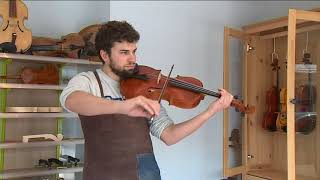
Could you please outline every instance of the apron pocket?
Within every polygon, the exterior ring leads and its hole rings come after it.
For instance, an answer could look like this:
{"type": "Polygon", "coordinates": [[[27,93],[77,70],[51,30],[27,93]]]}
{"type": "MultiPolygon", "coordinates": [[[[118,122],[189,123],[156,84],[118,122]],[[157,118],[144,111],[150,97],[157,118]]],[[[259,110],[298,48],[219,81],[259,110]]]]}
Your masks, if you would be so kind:
{"type": "Polygon", "coordinates": [[[161,180],[160,171],[156,161],[153,153],[147,153],[143,154],[138,154],[137,157],[137,168],[139,179],[140,180],[161,180]]]}

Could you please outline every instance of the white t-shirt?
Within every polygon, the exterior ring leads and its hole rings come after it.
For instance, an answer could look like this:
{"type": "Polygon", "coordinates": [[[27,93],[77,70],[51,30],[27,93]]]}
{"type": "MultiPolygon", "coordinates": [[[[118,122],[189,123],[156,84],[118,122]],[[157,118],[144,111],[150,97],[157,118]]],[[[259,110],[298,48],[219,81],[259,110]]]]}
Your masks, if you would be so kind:
{"type": "MultiPolygon", "coordinates": [[[[84,72],[80,73],[72,78],[69,82],[67,86],[62,92],[60,96],[60,101],[63,108],[70,112],[72,112],[65,107],[65,102],[67,98],[72,92],[77,91],[83,91],[92,94],[92,95],[100,97],[101,95],[99,87],[97,80],[92,71],[87,71],[89,72],[84,72]]],[[[112,79],[100,69],[97,69],[97,72],[101,81],[102,86],[104,94],[104,98],[110,100],[124,100],[120,92],[120,87],[119,82],[112,79]]],[[[150,123],[150,131],[152,135],[160,139],[161,134],[165,128],[174,123],[172,120],[167,114],[165,108],[161,105],[160,114],[150,123]]]]}

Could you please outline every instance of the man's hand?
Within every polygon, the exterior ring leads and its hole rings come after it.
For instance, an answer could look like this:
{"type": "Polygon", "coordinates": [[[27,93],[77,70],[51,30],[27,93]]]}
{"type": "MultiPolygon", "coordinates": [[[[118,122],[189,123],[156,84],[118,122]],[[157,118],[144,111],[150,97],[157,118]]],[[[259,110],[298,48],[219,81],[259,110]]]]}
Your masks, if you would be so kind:
{"type": "Polygon", "coordinates": [[[121,109],[122,113],[128,115],[128,116],[139,117],[143,117],[150,118],[155,115],[156,116],[158,116],[160,111],[160,104],[156,101],[146,98],[143,96],[139,96],[134,98],[126,100],[125,100],[122,108],[121,109]]]}
{"type": "Polygon", "coordinates": [[[213,114],[226,108],[229,107],[233,99],[233,97],[230,93],[223,89],[219,89],[219,91],[221,95],[221,97],[209,105],[208,109],[206,110],[213,114]]]}

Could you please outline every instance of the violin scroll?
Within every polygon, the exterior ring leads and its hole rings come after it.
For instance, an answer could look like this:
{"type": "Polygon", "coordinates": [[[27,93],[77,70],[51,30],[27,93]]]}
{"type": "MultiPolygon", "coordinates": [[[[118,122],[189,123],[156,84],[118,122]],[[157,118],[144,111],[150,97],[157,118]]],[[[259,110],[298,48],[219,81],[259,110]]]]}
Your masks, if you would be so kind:
{"type": "Polygon", "coordinates": [[[231,106],[235,107],[238,111],[239,111],[246,114],[251,114],[255,112],[255,107],[253,106],[248,106],[250,105],[245,106],[241,101],[234,99],[233,101],[232,99],[231,106]]]}

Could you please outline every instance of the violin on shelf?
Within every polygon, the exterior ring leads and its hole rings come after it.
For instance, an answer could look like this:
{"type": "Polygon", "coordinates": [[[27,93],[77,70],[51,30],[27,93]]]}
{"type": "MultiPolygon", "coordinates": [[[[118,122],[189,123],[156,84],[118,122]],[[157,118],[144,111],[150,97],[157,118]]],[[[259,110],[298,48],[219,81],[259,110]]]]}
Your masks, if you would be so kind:
{"type": "Polygon", "coordinates": [[[31,31],[24,26],[24,20],[28,18],[28,10],[25,4],[20,0],[2,0],[0,3],[0,15],[2,18],[2,23],[0,31],[0,42],[1,52],[10,52],[12,53],[17,52],[22,53],[26,51],[30,48],[32,40],[32,35],[31,31]]]}
{"type": "Polygon", "coordinates": [[[39,84],[54,85],[58,85],[59,83],[59,73],[57,65],[49,64],[39,69],[38,68],[34,68],[24,67],[21,71],[21,72],[20,76],[0,76],[1,79],[18,79],[22,81],[22,83],[27,84],[39,84]]]}
{"type": "Polygon", "coordinates": [[[86,47],[80,54],[80,58],[83,59],[88,59],[91,61],[95,61],[100,62],[100,60],[97,52],[95,48],[95,38],[98,31],[101,27],[103,25],[99,24],[94,24],[84,28],[78,33],[83,39],[85,43],[85,47],[86,47]]]}
{"type": "Polygon", "coordinates": [[[42,56],[61,57],[75,58],[79,58],[81,51],[85,48],[85,44],[82,37],[76,33],[71,33],[65,36],[63,36],[60,41],[60,39],[49,38],[45,37],[33,37],[32,45],[27,53],[29,54],[42,56]]]}
{"type": "MultiPolygon", "coordinates": [[[[120,90],[127,100],[128,99],[141,95],[151,99],[156,100],[160,97],[164,100],[168,101],[169,105],[173,105],[180,108],[190,109],[195,107],[203,100],[205,95],[221,98],[221,94],[210,90],[204,89],[201,81],[197,79],[192,77],[178,76],[175,78],[169,78],[167,86],[161,97],[161,91],[167,79],[167,77],[161,74],[161,70],[157,70],[147,66],[140,65],[136,65],[135,69],[133,74],[121,79],[120,84],[120,90]]],[[[240,112],[249,114],[254,112],[255,108],[251,106],[246,106],[240,101],[235,99],[231,102],[231,106],[235,107],[240,112]]]]}

